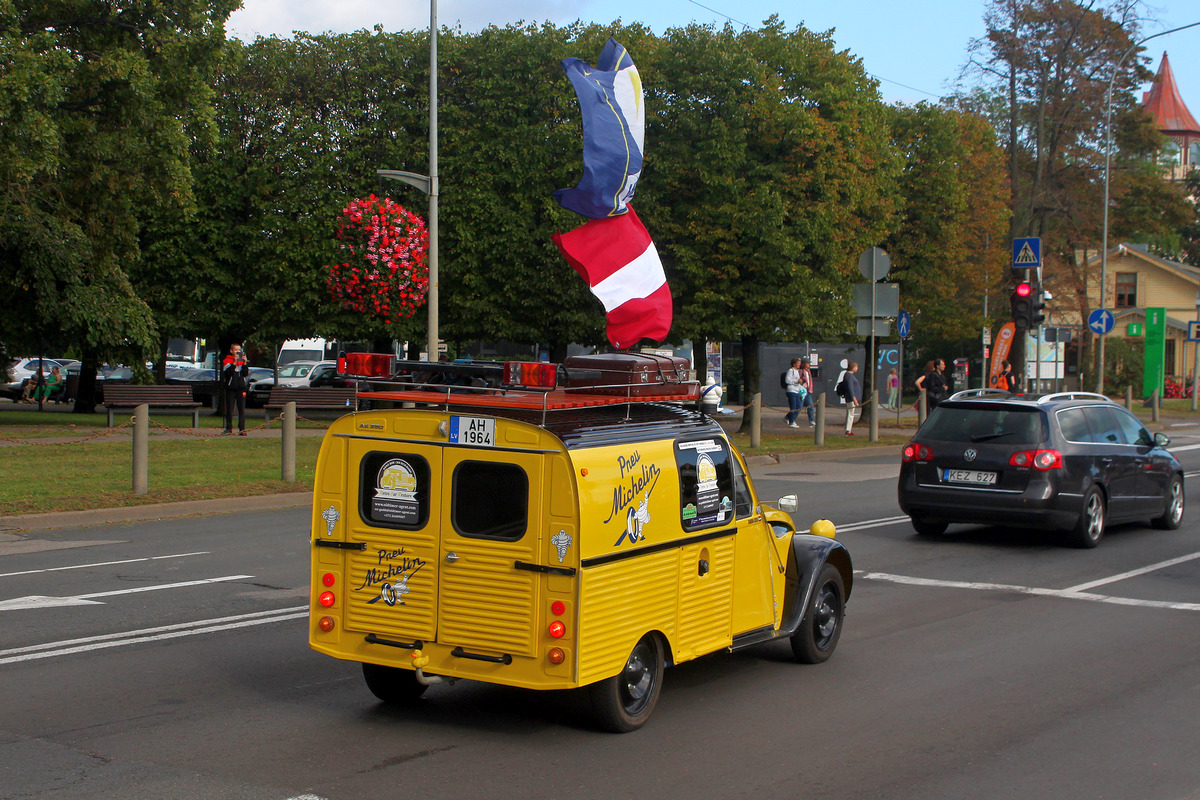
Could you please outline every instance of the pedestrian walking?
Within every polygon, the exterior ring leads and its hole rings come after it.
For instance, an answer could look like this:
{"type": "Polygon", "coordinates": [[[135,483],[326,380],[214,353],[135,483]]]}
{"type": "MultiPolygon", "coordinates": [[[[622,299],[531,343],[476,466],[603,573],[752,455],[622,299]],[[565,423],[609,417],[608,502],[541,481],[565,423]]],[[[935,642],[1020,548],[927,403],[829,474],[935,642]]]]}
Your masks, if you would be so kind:
{"type": "Polygon", "coordinates": [[[801,387],[805,390],[802,395],[801,405],[806,412],[810,427],[815,427],[814,410],[815,405],[812,376],[810,362],[809,358],[802,358],[801,361],[799,371],[801,387]]]}
{"type": "Polygon", "coordinates": [[[852,430],[855,419],[860,406],[862,393],[861,385],[856,373],[859,367],[858,362],[850,360],[838,386],[840,395],[846,404],[845,436],[852,436],[856,435],[852,430]]]}
{"type": "Polygon", "coordinates": [[[899,379],[896,368],[892,368],[889,373],[887,380],[888,395],[887,406],[888,410],[899,410],[899,379]]]}
{"type": "Polygon", "coordinates": [[[789,411],[785,418],[788,427],[798,428],[796,421],[802,407],[804,389],[801,385],[800,371],[801,359],[793,358],[784,377],[785,391],[789,405],[789,411]]]}

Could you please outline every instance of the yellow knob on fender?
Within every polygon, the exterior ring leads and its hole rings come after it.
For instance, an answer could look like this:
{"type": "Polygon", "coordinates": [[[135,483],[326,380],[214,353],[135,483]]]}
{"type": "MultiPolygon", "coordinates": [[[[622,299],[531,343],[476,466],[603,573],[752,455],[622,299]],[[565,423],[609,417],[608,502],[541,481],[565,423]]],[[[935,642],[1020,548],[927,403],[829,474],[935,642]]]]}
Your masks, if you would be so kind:
{"type": "Polygon", "coordinates": [[[812,534],[829,538],[835,538],[836,532],[834,524],[829,519],[820,519],[811,524],[809,532],[812,534]]]}
{"type": "Polygon", "coordinates": [[[428,657],[424,657],[421,650],[414,650],[411,654],[414,668],[420,669],[428,665],[430,660],[428,657]]]}

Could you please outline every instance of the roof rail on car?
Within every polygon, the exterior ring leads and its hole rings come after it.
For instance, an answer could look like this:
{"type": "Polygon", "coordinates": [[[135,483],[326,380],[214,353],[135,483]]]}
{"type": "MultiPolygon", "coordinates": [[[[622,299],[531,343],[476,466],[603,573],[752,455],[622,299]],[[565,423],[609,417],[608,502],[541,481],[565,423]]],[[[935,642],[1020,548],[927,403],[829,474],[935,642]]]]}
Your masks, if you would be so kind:
{"type": "Polygon", "coordinates": [[[979,397],[988,397],[1005,398],[1015,396],[1005,390],[993,388],[980,388],[978,389],[970,389],[961,391],[954,394],[948,399],[952,401],[956,400],[979,397]]]}
{"type": "Polygon", "coordinates": [[[1036,400],[1039,404],[1048,402],[1064,400],[1091,399],[1113,402],[1110,397],[1099,393],[1080,391],[1064,392],[1053,393],[1041,396],[1036,400]]]}

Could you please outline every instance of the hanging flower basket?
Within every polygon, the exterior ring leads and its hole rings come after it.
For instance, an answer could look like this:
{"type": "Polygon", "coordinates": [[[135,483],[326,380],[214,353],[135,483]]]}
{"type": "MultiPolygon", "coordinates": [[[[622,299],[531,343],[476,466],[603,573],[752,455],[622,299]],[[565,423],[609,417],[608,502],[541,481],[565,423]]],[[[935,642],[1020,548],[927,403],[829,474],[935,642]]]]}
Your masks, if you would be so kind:
{"type": "Polygon", "coordinates": [[[387,323],[410,318],[424,301],[428,288],[428,233],[423,220],[390,199],[370,196],[352,201],[343,211],[341,224],[336,235],[345,261],[328,266],[327,284],[331,296],[345,308],[375,317],[387,323]]]}

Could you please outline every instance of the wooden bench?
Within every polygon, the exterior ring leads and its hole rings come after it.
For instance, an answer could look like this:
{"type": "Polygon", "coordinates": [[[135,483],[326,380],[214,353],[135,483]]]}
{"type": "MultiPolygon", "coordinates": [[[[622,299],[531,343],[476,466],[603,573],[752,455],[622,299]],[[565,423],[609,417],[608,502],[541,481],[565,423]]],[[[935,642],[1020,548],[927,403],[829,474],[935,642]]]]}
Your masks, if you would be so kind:
{"type": "Polygon", "coordinates": [[[265,418],[269,423],[272,410],[282,409],[288,402],[295,402],[297,411],[304,409],[333,410],[349,413],[357,410],[357,390],[353,388],[321,387],[307,388],[277,387],[271,389],[268,399],[264,406],[265,418]]]}
{"type": "Polygon", "coordinates": [[[193,428],[199,428],[199,411],[201,404],[193,400],[192,387],[181,385],[133,385],[123,384],[104,387],[104,404],[108,413],[108,428],[113,426],[114,409],[131,409],[144,404],[154,408],[170,408],[191,409],[193,417],[193,428]]]}

